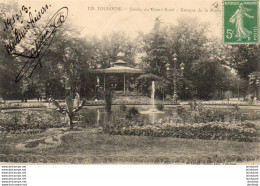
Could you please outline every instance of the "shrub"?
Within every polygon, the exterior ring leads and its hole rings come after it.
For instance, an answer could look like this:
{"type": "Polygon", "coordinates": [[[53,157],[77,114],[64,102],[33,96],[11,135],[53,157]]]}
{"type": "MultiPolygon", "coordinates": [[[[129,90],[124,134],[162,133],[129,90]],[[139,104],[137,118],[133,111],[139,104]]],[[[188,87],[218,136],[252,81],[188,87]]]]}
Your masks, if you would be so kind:
{"type": "Polygon", "coordinates": [[[137,108],[136,107],[132,107],[128,109],[130,110],[127,111],[126,118],[128,119],[132,119],[134,117],[138,116],[140,114],[137,108]]]}
{"type": "Polygon", "coordinates": [[[163,111],[164,109],[164,105],[160,104],[157,104],[156,107],[159,111],[163,111]]]}
{"type": "Polygon", "coordinates": [[[121,104],[120,106],[120,110],[124,112],[125,112],[127,108],[125,104],[121,104]]]}
{"type": "Polygon", "coordinates": [[[206,106],[201,103],[198,103],[194,101],[189,103],[190,107],[190,109],[186,109],[181,106],[177,107],[177,115],[182,119],[183,123],[199,123],[218,122],[222,122],[229,121],[227,122],[238,121],[243,121],[245,120],[238,106],[239,105],[233,105],[233,109],[229,110],[225,109],[213,109],[206,106]]]}
{"type": "Polygon", "coordinates": [[[242,121],[249,120],[260,120],[260,113],[256,111],[250,111],[252,112],[245,113],[241,113],[240,117],[242,121]]]}
{"type": "Polygon", "coordinates": [[[150,125],[139,126],[133,125],[119,125],[121,126],[116,125],[112,125],[104,130],[106,132],[111,134],[122,135],[140,135],[162,137],[167,137],[184,138],[197,139],[228,140],[245,141],[250,142],[259,140],[259,134],[252,124],[246,122],[238,124],[221,122],[212,122],[204,124],[177,124],[169,123],[150,125]]]}
{"type": "Polygon", "coordinates": [[[179,117],[180,119],[181,117],[182,122],[185,123],[188,121],[188,118],[190,114],[190,112],[182,106],[177,106],[176,111],[176,112],[179,117]]]}
{"type": "Polygon", "coordinates": [[[16,132],[23,133],[35,133],[43,131],[47,129],[47,128],[62,127],[63,125],[61,121],[60,117],[53,117],[52,113],[31,111],[25,111],[27,112],[23,112],[18,115],[13,113],[9,114],[1,114],[0,119],[0,129],[2,132],[13,133],[18,133],[16,132]]]}

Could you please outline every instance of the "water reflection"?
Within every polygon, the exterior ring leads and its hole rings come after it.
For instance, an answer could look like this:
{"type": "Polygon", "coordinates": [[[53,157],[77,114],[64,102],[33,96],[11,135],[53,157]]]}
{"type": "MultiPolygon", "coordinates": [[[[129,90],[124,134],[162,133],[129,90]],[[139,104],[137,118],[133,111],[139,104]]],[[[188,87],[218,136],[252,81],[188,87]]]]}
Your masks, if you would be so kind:
{"type": "MultiPolygon", "coordinates": [[[[119,106],[113,106],[112,109],[111,115],[106,112],[104,108],[91,108],[83,109],[79,112],[82,116],[82,121],[83,123],[86,122],[90,125],[95,125],[99,123],[106,123],[111,117],[115,116],[120,117],[124,117],[124,115],[123,111],[120,110],[119,106]]],[[[146,123],[150,123],[155,124],[153,123],[159,122],[163,119],[167,117],[172,115],[172,113],[176,111],[175,110],[174,108],[165,108],[163,112],[162,111],[154,112],[146,111],[151,108],[149,107],[151,106],[140,106],[136,107],[141,114],[139,117],[141,117],[145,122],[146,123]]],[[[130,107],[132,106],[128,106],[128,110],[130,107]]]]}
{"type": "MultiPolygon", "coordinates": [[[[89,106],[84,108],[78,112],[73,120],[81,125],[78,125],[84,127],[89,126],[99,126],[100,123],[105,123],[111,118],[115,116],[120,118],[125,119],[125,115],[124,111],[120,110],[120,105],[112,105],[112,111],[111,115],[106,112],[103,106],[89,106]]],[[[178,116],[177,115],[175,106],[165,106],[163,112],[158,111],[154,112],[149,111],[152,107],[149,105],[137,105],[133,106],[127,105],[127,110],[131,107],[137,108],[140,113],[139,120],[143,120],[145,124],[149,124],[160,123],[163,121],[167,120],[167,122],[177,121],[178,116]]],[[[31,108],[29,109],[19,109],[1,110],[1,113],[17,114],[18,115],[25,111],[35,111],[41,113],[47,113],[54,117],[61,120],[62,123],[67,123],[67,118],[64,114],[60,114],[59,112],[44,108],[31,108]]],[[[241,108],[242,115],[246,120],[250,119],[253,111],[259,113],[259,110],[254,110],[245,108],[241,108]]],[[[232,110],[232,108],[221,108],[223,109],[228,111],[232,110]]],[[[216,108],[210,107],[213,109],[220,109],[220,108],[216,108]]],[[[187,105],[186,108],[190,108],[187,105]]]]}

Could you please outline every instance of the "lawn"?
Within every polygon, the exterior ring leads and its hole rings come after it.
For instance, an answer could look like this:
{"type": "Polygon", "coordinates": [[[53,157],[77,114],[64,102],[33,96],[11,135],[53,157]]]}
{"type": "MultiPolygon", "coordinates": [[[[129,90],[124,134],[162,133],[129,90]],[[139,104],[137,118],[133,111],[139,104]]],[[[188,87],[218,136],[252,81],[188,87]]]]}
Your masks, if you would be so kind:
{"type": "Polygon", "coordinates": [[[125,136],[104,134],[97,131],[97,129],[83,129],[80,131],[70,133],[62,137],[63,143],[57,147],[47,149],[22,151],[15,149],[16,145],[29,139],[36,139],[46,136],[46,133],[30,134],[2,135],[0,138],[0,161],[21,162],[56,163],[141,163],[180,163],[203,164],[225,164],[231,162],[254,161],[260,159],[260,146],[259,142],[243,142],[219,140],[180,139],[167,137],[135,136],[125,136]]]}

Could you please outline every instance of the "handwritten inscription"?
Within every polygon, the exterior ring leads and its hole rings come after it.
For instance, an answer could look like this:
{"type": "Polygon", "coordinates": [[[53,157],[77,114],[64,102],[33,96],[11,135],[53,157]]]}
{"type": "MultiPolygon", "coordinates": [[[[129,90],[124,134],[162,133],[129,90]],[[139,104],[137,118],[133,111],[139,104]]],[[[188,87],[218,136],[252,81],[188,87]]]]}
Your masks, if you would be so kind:
{"type": "Polygon", "coordinates": [[[8,53],[9,54],[11,55],[15,49],[15,48],[21,41],[26,35],[30,29],[35,28],[35,23],[41,19],[42,15],[44,15],[47,11],[51,5],[46,5],[42,7],[40,11],[37,12],[35,9],[37,13],[33,15],[31,11],[30,12],[31,7],[22,6],[22,8],[18,13],[14,15],[10,18],[7,18],[4,22],[5,26],[5,30],[9,30],[14,32],[14,36],[15,36],[13,40],[9,40],[7,44],[5,46],[8,53]],[[22,27],[20,28],[15,28],[15,23],[17,23],[17,22],[22,24],[22,27]],[[28,14],[28,16],[29,20],[25,21],[23,19],[24,14],[28,14]]]}
{"type": "Polygon", "coordinates": [[[10,31],[14,33],[13,39],[8,41],[5,47],[9,55],[15,56],[19,56],[27,59],[15,79],[16,84],[18,82],[29,72],[29,77],[31,77],[34,71],[39,64],[42,68],[41,60],[46,51],[49,47],[55,35],[57,29],[66,21],[68,14],[68,8],[64,7],[60,8],[51,18],[44,27],[38,34],[34,33],[37,37],[30,46],[31,47],[26,48],[23,52],[16,51],[17,45],[25,38],[29,31],[37,27],[37,23],[43,16],[47,12],[51,5],[45,5],[38,11],[35,10],[36,14],[32,14],[30,10],[32,8],[23,6],[19,13],[14,15],[10,18],[5,20],[5,30],[10,31]],[[15,25],[16,22],[23,24],[22,28],[16,28],[15,25]],[[23,18],[24,14],[28,14],[29,19],[25,21],[23,18]]]}

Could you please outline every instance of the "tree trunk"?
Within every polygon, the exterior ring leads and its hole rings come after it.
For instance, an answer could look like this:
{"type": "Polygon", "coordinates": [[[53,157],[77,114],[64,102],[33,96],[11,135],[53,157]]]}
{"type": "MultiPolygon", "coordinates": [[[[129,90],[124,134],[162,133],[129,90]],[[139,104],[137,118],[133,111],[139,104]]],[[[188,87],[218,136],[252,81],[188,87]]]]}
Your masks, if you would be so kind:
{"type": "Polygon", "coordinates": [[[69,122],[70,130],[72,130],[74,126],[73,125],[73,115],[69,115],[69,122]]]}
{"type": "Polygon", "coordinates": [[[259,88],[257,86],[256,91],[256,97],[258,101],[260,98],[259,92],[259,88]]]}

